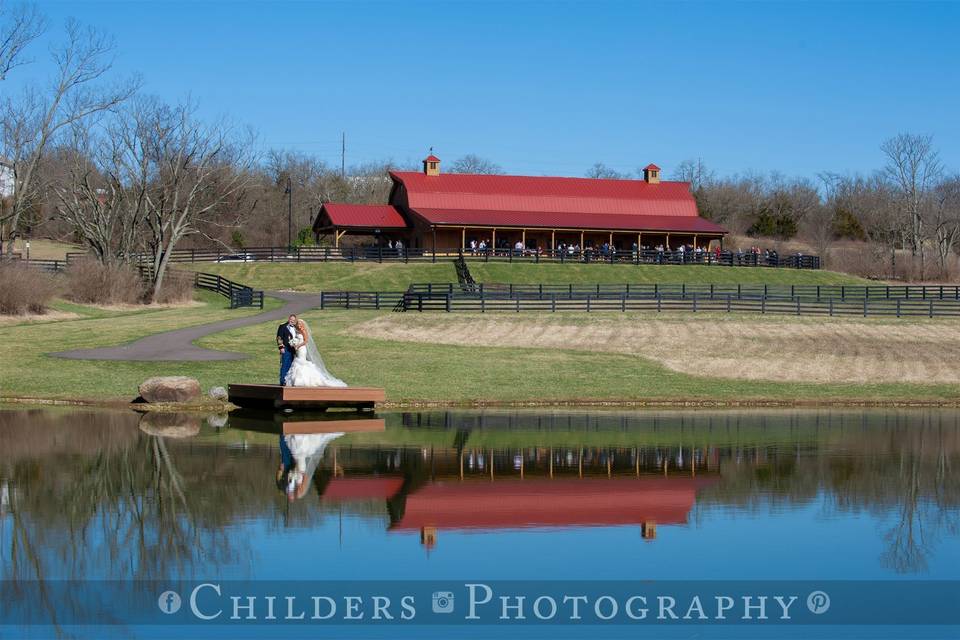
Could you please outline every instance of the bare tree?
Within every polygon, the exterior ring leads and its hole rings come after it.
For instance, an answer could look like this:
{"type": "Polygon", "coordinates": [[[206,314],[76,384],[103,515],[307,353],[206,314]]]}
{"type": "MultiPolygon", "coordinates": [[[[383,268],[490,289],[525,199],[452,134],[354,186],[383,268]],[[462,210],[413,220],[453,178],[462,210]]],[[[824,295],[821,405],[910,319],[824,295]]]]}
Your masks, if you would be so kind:
{"type": "MultiPolygon", "coordinates": [[[[674,179],[681,181],[690,183],[691,192],[695,195],[700,192],[708,185],[714,182],[715,178],[714,173],[706,167],[701,158],[694,160],[690,159],[681,162],[677,167],[674,173],[674,179]]],[[[637,173],[642,176],[642,169],[637,173]]]]}
{"type": "Polygon", "coordinates": [[[454,162],[451,166],[451,172],[461,174],[502,174],[503,170],[501,166],[489,160],[474,154],[467,154],[454,162]]]}
{"type": "Polygon", "coordinates": [[[930,205],[929,197],[936,182],[942,174],[943,169],[938,152],[934,149],[932,136],[903,133],[887,140],[880,146],[887,159],[887,164],[883,171],[896,190],[900,205],[900,212],[907,224],[909,245],[913,256],[919,256],[921,264],[921,279],[924,273],[924,207],[930,205]]]}
{"type": "MultiPolygon", "coordinates": [[[[48,87],[29,86],[16,98],[6,97],[0,105],[0,120],[2,124],[2,150],[13,169],[14,187],[11,210],[0,222],[8,222],[11,229],[15,233],[22,216],[39,201],[43,190],[38,170],[48,149],[66,129],[96,114],[115,107],[128,98],[137,88],[133,80],[111,88],[96,88],[97,82],[103,79],[112,66],[112,42],[94,29],[84,28],[71,19],[65,27],[65,43],[51,52],[56,71],[54,79],[48,87]]],[[[8,253],[12,251],[14,233],[10,234],[8,253]]]]}
{"type": "Polygon", "coordinates": [[[98,260],[106,264],[132,260],[141,244],[146,214],[146,192],[151,183],[151,168],[144,155],[138,151],[143,135],[130,126],[133,121],[128,118],[114,116],[105,123],[100,121],[94,128],[87,123],[75,123],[71,130],[69,168],[54,189],[59,202],[58,213],[60,218],[70,224],[75,233],[87,246],[98,260]]]}
{"type": "Polygon", "coordinates": [[[933,229],[933,234],[937,250],[937,254],[941,277],[948,276],[949,260],[960,237],[960,175],[954,175],[940,181],[934,189],[934,204],[931,210],[930,225],[933,229]]]}
{"type": "Polygon", "coordinates": [[[203,223],[220,223],[223,215],[232,216],[231,226],[239,225],[242,215],[236,204],[252,181],[252,140],[242,138],[230,127],[222,123],[207,125],[197,120],[192,105],[169,106],[155,101],[141,100],[130,111],[131,129],[137,135],[133,153],[138,154],[138,163],[147,168],[143,171],[148,244],[152,254],[153,280],[151,296],[154,300],[160,292],[171,255],[181,240],[190,235],[198,234],[203,223]],[[225,205],[234,211],[223,211],[225,205]]]}
{"type": "Polygon", "coordinates": [[[597,162],[586,172],[585,176],[589,178],[600,179],[629,179],[629,174],[624,173],[607,166],[601,162],[597,162]]]}
{"type": "Polygon", "coordinates": [[[4,80],[12,69],[29,62],[23,55],[26,48],[45,31],[46,22],[43,16],[31,5],[20,4],[11,8],[8,3],[0,2],[0,81],[4,80]]]}

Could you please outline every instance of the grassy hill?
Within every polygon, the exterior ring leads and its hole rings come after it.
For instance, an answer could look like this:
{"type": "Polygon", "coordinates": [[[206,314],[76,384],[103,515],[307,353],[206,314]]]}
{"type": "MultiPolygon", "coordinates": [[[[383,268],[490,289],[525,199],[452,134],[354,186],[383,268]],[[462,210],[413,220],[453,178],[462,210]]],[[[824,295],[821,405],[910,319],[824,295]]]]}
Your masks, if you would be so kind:
{"type": "MultiPolygon", "coordinates": [[[[469,262],[471,273],[478,282],[515,283],[632,283],[797,284],[862,284],[868,281],[841,273],[826,271],[692,265],[682,266],[588,264],[550,264],[469,262]]],[[[222,264],[214,263],[196,263],[182,266],[200,271],[219,274],[247,285],[264,289],[289,289],[301,291],[341,290],[398,291],[415,282],[456,282],[456,273],[451,260],[435,263],[271,263],[267,262],[222,264]]]]}

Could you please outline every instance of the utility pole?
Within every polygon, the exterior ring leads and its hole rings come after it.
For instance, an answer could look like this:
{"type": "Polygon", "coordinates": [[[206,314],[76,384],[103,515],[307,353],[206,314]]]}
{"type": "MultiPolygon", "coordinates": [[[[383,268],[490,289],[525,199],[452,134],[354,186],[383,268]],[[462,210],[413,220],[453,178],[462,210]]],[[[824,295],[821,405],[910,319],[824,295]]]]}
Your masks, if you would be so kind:
{"type": "Polygon", "coordinates": [[[341,158],[341,178],[345,178],[345,132],[342,132],[341,158]]]}
{"type": "Polygon", "coordinates": [[[288,253],[292,248],[292,181],[290,176],[288,176],[284,194],[288,196],[288,253]]]}

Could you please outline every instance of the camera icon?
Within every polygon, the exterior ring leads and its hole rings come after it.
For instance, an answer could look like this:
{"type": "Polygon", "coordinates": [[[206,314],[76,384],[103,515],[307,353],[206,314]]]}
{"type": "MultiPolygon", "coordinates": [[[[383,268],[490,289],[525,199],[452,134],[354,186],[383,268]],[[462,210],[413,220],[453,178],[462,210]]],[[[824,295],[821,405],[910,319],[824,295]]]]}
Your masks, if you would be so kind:
{"type": "Polygon", "coordinates": [[[453,613],[454,609],[454,595],[452,592],[442,591],[437,591],[432,594],[432,609],[434,613],[443,613],[441,614],[453,613]]]}

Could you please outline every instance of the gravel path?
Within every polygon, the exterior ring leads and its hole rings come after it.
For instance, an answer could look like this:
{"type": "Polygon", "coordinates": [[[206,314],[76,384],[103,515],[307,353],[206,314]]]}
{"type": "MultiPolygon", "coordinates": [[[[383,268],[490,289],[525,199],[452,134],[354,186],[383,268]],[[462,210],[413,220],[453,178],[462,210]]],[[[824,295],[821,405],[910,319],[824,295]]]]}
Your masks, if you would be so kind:
{"type": "MultiPolygon", "coordinates": [[[[119,361],[211,361],[238,360],[248,358],[246,354],[205,349],[192,344],[197,340],[211,334],[268,321],[284,319],[290,314],[297,314],[319,306],[318,294],[269,291],[266,295],[284,300],[286,304],[278,309],[240,318],[184,328],[148,336],[131,343],[119,346],[61,352],[50,354],[57,357],[73,359],[119,361]]],[[[272,343],[273,333],[264,337],[272,343]]]]}

